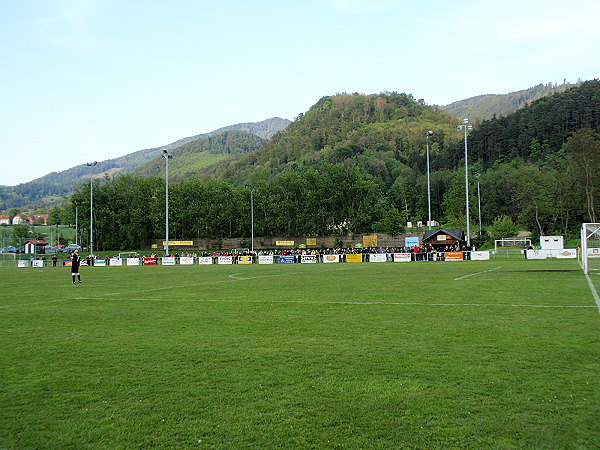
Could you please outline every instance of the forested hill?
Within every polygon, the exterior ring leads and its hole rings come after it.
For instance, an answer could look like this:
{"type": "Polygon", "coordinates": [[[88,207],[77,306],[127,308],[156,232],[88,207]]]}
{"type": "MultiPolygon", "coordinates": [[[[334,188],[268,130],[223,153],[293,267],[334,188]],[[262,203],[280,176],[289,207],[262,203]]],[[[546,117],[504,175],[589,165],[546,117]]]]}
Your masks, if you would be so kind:
{"type": "Polygon", "coordinates": [[[478,121],[490,119],[496,116],[506,116],[516,111],[520,108],[536,100],[549,95],[562,92],[582,83],[572,84],[565,82],[560,85],[551,83],[545,84],[539,84],[530,88],[506,94],[490,94],[477,96],[451,103],[442,107],[445,110],[459,119],[468,118],[472,121],[478,121]]]}
{"type": "MultiPolygon", "coordinates": [[[[170,160],[169,169],[170,178],[175,181],[193,176],[203,168],[220,161],[230,158],[234,155],[244,154],[257,150],[268,141],[256,135],[245,131],[231,130],[216,134],[212,134],[180,146],[172,151],[173,158],[170,160]]],[[[160,155],[131,172],[136,175],[147,176],[163,176],[165,169],[164,158],[160,155]]]]}
{"type": "Polygon", "coordinates": [[[255,135],[262,139],[269,139],[277,132],[286,128],[291,121],[276,117],[259,122],[251,123],[241,123],[220,128],[211,132],[181,139],[165,146],[141,150],[116,158],[98,162],[97,166],[89,167],[84,164],[59,172],[54,172],[29,182],[20,184],[16,186],[0,186],[0,210],[16,207],[44,207],[54,204],[59,201],[61,196],[70,194],[74,187],[86,181],[91,177],[102,177],[106,174],[112,175],[117,173],[121,174],[130,172],[145,164],[160,155],[163,149],[172,150],[206,137],[232,130],[238,130],[255,135]]]}
{"type": "Polygon", "coordinates": [[[431,142],[433,153],[442,152],[453,142],[459,139],[455,131],[458,121],[440,108],[425,105],[407,94],[387,93],[374,95],[345,94],[323,97],[304,114],[300,115],[285,131],[275,135],[269,143],[257,151],[230,161],[217,164],[203,171],[204,176],[229,179],[235,182],[244,183],[258,172],[272,174],[323,163],[356,165],[366,172],[381,179],[386,185],[391,185],[402,170],[410,166],[422,166],[424,156],[424,137],[427,130],[433,130],[435,134],[431,142]]]}

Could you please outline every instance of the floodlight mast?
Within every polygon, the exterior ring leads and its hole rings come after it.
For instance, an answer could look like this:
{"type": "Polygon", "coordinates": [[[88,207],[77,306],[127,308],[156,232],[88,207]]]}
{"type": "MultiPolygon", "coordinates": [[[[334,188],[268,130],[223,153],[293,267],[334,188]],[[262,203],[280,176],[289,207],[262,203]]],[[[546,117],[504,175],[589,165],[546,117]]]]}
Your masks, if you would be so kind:
{"type": "Polygon", "coordinates": [[[469,204],[468,172],[468,155],[467,136],[467,132],[473,129],[472,125],[469,122],[469,118],[463,119],[463,124],[457,127],[458,130],[464,130],[464,138],[465,160],[465,184],[466,206],[466,221],[467,247],[471,248],[470,227],[469,204]]]}
{"type": "Polygon", "coordinates": [[[164,149],[162,157],[165,159],[166,167],[165,182],[166,180],[165,197],[166,202],[165,204],[166,226],[165,255],[169,257],[169,189],[168,191],[169,185],[169,180],[168,161],[174,157],[168,150],[164,149]]]}
{"type": "Polygon", "coordinates": [[[426,146],[427,150],[426,149],[427,165],[427,184],[428,206],[428,229],[430,230],[432,229],[431,222],[431,206],[430,183],[430,166],[429,143],[429,138],[433,135],[433,131],[429,130],[426,134],[426,142],[427,142],[426,146]]]}
{"type": "MultiPolygon", "coordinates": [[[[90,174],[90,255],[93,256],[93,178],[90,174]]],[[[92,167],[97,165],[97,161],[93,161],[95,162],[86,163],[87,167],[92,167]]]]}

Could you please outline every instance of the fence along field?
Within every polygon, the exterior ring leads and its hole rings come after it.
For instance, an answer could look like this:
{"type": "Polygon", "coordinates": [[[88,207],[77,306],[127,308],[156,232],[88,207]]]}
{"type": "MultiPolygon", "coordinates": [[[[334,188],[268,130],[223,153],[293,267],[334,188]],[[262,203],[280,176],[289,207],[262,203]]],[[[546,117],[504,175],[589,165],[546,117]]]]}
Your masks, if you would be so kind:
{"type": "Polygon", "coordinates": [[[0,447],[193,447],[225,448],[258,447],[520,447],[592,447],[600,441],[597,417],[600,392],[600,315],[578,263],[573,260],[496,260],[405,264],[383,264],[208,266],[82,268],[82,284],[71,285],[67,268],[0,269],[0,346],[0,369],[4,377],[0,394],[0,447]]]}

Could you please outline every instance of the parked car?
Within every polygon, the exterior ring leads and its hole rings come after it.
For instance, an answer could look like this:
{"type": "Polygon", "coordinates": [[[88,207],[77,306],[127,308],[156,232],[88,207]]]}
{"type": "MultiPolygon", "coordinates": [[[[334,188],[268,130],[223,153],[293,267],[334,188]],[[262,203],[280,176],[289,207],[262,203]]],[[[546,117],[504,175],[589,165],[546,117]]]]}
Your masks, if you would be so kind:
{"type": "Polygon", "coordinates": [[[82,247],[80,245],[76,244],[70,244],[62,250],[65,252],[69,253],[75,250],[77,250],[81,251],[82,247]]]}
{"type": "Polygon", "coordinates": [[[9,246],[5,249],[7,253],[19,253],[18,249],[16,247],[12,246],[9,246]]]}

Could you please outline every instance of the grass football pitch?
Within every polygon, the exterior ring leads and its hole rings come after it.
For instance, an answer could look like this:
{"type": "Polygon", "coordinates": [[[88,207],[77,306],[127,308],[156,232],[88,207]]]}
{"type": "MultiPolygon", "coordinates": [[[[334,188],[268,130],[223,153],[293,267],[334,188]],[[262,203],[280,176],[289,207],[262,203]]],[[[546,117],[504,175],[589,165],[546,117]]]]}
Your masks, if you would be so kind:
{"type": "Polygon", "coordinates": [[[600,444],[600,313],[587,280],[575,261],[496,260],[477,262],[259,265],[247,266],[100,267],[81,269],[83,283],[72,285],[68,268],[0,268],[0,448],[402,448],[597,448],[600,444]]]}

